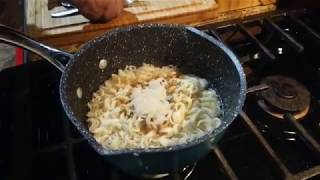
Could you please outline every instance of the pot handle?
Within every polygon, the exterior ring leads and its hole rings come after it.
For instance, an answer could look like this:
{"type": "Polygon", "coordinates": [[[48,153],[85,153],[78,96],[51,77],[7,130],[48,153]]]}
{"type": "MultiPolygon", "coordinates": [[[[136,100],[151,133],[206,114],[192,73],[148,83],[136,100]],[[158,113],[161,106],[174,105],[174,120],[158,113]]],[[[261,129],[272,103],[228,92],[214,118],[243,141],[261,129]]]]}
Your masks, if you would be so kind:
{"type": "Polygon", "coordinates": [[[0,42],[4,42],[5,43],[23,48],[36,54],[40,56],[48,61],[52,64],[58,69],[62,72],[64,72],[65,66],[59,61],[62,60],[68,60],[73,59],[73,55],[69,53],[61,51],[38,42],[25,35],[10,28],[4,25],[0,25],[0,42]]]}

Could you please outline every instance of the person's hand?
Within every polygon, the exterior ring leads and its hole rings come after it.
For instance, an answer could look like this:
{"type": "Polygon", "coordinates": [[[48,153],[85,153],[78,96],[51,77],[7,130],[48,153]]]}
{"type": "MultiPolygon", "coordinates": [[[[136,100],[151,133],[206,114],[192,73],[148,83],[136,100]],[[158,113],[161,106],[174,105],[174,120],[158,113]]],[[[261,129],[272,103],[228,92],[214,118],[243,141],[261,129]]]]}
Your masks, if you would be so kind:
{"type": "Polygon", "coordinates": [[[123,9],[123,0],[71,0],[72,4],[78,8],[81,14],[82,14],[89,19],[96,22],[99,21],[99,22],[104,21],[108,21],[120,15],[123,9]]]}

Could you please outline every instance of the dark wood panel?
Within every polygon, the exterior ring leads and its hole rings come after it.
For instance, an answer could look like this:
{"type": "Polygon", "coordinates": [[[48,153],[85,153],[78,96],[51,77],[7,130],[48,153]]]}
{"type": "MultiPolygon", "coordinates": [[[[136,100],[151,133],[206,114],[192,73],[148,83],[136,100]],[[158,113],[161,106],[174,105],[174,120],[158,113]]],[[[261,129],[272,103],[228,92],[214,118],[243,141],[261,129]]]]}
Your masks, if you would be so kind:
{"type": "Polygon", "coordinates": [[[24,22],[24,0],[0,0],[0,23],[11,27],[16,29],[23,30],[24,22]]]}

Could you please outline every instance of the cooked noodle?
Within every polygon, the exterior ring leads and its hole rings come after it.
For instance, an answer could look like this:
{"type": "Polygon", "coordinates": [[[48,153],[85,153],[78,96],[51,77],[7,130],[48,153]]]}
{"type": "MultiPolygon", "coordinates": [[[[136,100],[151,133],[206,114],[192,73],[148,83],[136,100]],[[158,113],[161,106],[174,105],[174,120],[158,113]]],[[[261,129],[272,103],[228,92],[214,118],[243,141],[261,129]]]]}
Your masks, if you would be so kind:
{"type": "Polygon", "coordinates": [[[117,74],[113,74],[111,78],[105,82],[93,96],[92,100],[88,104],[89,108],[88,117],[89,131],[93,134],[95,139],[105,147],[111,149],[136,148],[155,148],[185,143],[200,137],[216,128],[220,125],[220,121],[219,117],[221,113],[219,101],[215,91],[211,89],[206,89],[207,81],[198,77],[186,75],[179,75],[174,67],[170,66],[158,67],[149,64],[145,64],[137,69],[135,66],[128,66],[123,70],[119,70],[117,74]]]}

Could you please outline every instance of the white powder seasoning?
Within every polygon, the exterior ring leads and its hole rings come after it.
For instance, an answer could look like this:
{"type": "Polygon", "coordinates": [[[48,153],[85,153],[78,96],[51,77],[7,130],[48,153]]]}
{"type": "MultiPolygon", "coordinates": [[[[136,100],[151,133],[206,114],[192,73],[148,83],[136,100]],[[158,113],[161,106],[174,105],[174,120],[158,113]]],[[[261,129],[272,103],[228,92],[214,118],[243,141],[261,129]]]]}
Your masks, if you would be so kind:
{"type": "Polygon", "coordinates": [[[149,115],[157,124],[161,124],[166,115],[170,113],[170,105],[168,101],[165,85],[166,81],[164,79],[160,78],[159,79],[153,80],[149,82],[147,86],[143,88],[141,87],[137,87],[133,89],[131,97],[132,98],[133,110],[136,114],[143,116],[144,115],[149,115]]]}

